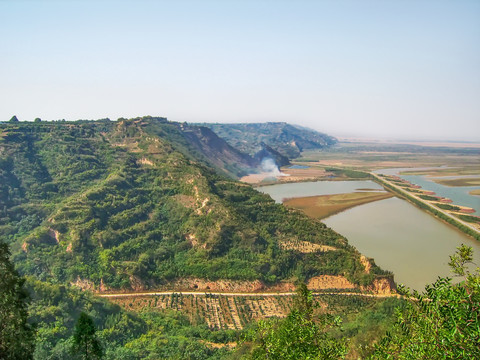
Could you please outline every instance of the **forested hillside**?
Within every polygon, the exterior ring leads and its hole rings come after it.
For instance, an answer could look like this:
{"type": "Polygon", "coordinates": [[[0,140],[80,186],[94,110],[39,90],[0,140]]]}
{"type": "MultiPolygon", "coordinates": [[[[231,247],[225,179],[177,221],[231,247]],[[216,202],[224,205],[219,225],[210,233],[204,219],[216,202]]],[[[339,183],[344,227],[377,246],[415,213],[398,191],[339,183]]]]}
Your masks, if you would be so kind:
{"type": "Polygon", "coordinates": [[[229,144],[243,152],[253,155],[262,150],[266,145],[279,153],[288,159],[292,159],[298,157],[302,151],[326,148],[338,142],[334,137],[309,129],[280,122],[269,122],[267,123],[248,123],[230,124],[208,123],[200,124],[211,129],[221,137],[225,139],[229,144]]]}
{"type": "MultiPolygon", "coordinates": [[[[121,289],[142,289],[164,287],[179,279],[190,278],[260,281],[267,286],[277,284],[280,280],[305,281],[319,275],[343,275],[354,284],[367,285],[384,272],[375,266],[367,273],[358,253],[344,238],[319,222],[312,221],[301,214],[274,203],[269,197],[219,174],[210,166],[204,154],[197,150],[181,128],[185,125],[169,122],[162,118],[137,118],[132,120],[85,122],[52,122],[1,124],[0,156],[1,172],[0,236],[10,245],[16,267],[23,274],[33,275],[42,280],[67,283],[98,290],[121,289]],[[290,245],[302,242],[328,246],[330,251],[300,252],[290,245]]],[[[189,127],[188,132],[203,131],[189,127]]]]}

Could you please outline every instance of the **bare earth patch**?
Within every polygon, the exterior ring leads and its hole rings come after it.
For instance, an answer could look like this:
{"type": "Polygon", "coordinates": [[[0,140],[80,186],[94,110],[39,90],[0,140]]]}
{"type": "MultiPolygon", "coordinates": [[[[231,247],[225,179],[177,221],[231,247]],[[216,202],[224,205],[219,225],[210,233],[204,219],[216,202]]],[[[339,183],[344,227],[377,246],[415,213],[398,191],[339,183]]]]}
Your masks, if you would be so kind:
{"type": "Polygon", "coordinates": [[[472,195],[476,195],[480,196],[480,189],[475,189],[477,190],[473,190],[468,193],[472,195]]]}
{"type": "Polygon", "coordinates": [[[306,169],[284,168],[281,169],[282,172],[292,177],[301,178],[305,179],[306,178],[310,179],[311,178],[319,178],[324,177],[330,174],[329,172],[325,171],[325,169],[321,168],[320,168],[311,167],[306,169]]]}
{"type": "Polygon", "coordinates": [[[337,249],[331,246],[316,244],[309,242],[298,240],[286,240],[288,241],[283,241],[279,243],[280,247],[285,250],[294,250],[298,251],[302,253],[311,253],[319,251],[320,252],[333,251],[337,249]]]}
{"type": "Polygon", "coordinates": [[[183,278],[175,281],[170,287],[175,289],[179,291],[183,290],[206,291],[221,291],[219,292],[228,291],[253,292],[257,292],[265,289],[265,285],[259,280],[250,281],[228,280],[222,280],[212,281],[204,279],[194,278],[183,278]]]}
{"type": "Polygon", "coordinates": [[[280,182],[280,183],[287,182],[299,182],[303,181],[316,180],[325,178],[332,174],[326,171],[322,168],[311,167],[306,169],[301,169],[281,168],[281,175],[276,175],[271,173],[267,173],[251,174],[245,176],[240,179],[240,181],[250,184],[257,184],[269,182],[275,183],[280,182]]]}
{"type": "Polygon", "coordinates": [[[361,254],[360,261],[364,267],[367,274],[369,274],[371,269],[371,264],[367,257],[361,254]]]}
{"type": "Polygon", "coordinates": [[[258,174],[250,174],[240,178],[240,181],[243,182],[250,184],[256,184],[271,178],[272,180],[277,179],[270,173],[260,173],[258,174]]]}
{"type": "Polygon", "coordinates": [[[355,285],[342,276],[325,275],[321,275],[312,278],[309,280],[307,285],[309,289],[314,290],[337,289],[355,289],[356,287],[355,285]]]}

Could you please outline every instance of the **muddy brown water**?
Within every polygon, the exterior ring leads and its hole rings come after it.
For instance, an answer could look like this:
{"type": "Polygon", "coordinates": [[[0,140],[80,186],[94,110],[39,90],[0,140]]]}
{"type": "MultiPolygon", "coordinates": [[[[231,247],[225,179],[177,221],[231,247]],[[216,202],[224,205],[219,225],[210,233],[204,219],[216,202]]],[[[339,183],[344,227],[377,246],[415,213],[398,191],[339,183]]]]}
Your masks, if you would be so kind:
{"type": "MultiPolygon", "coordinates": [[[[440,276],[450,276],[449,258],[462,243],[473,247],[474,251],[474,260],[480,267],[480,243],[411,204],[404,200],[397,198],[391,198],[362,205],[352,208],[323,220],[325,224],[344,236],[363,254],[374,259],[377,265],[394,273],[396,282],[417,290],[423,290],[426,285],[432,283],[440,276]]],[[[335,193],[347,193],[363,188],[379,188],[379,185],[371,181],[339,181],[331,182],[320,181],[314,182],[285,184],[268,186],[257,188],[261,191],[269,194],[279,203],[285,198],[320,195],[335,193]]]]}

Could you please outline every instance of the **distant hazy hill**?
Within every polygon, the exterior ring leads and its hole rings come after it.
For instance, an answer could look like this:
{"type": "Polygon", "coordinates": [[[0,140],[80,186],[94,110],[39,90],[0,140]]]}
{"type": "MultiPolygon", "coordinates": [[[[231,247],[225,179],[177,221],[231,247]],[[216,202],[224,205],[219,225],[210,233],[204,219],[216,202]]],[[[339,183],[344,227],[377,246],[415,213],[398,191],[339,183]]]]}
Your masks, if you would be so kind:
{"type": "Polygon", "coordinates": [[[0,239],[10,244],[15,264],[21,273],[33,275],[41,280],[115,289],[134,289],[153,288],[178,279],[192,277],[206,279],[259,280],[271,285],[283,279],[305,280],[318,275],[344,275],[354,283],[369,284],[382,271],[375,266],[367,274],[358,253],[344,238],[317,221],[313,221],[298,212],[289,210],[244,184],[238,183],[217,172],[213,166],[221,167],[232,158],[242,159],[242,155],[224,144],[219,138],[206,129],[169,122],[162,118],[147,117],[119,121],[14,123],[0,124],[0,239]],[[337,250],[303,252],[297,249],[309,243],[331,246],[337,250]],[[219,157],[212,166],[207,150],[219,157]]]}
{"type": "Polygon", "coordinates": [[[310,129],[281,122],[269,122],[267,123],[249,123],[233,124],[203,123],[202,126],[208,127],[234,147],[243,152],[253,155],[262,149],[262,143],[267,145],[287,158],[292,159],[298,157],[303,150],[320,149],[334,144],[338,141],[333,137],[310,129]]]}

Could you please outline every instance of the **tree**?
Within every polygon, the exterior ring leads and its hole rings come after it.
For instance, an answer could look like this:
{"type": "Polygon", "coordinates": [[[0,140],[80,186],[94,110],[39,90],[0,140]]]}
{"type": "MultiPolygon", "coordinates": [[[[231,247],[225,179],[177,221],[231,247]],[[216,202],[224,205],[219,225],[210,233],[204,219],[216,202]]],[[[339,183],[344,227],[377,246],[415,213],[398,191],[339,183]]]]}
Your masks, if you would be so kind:
{"type": "Polygon", "coordinates": [[[314,309],[318,306],[309,289],[303,284],[298,287],[294,307],[286,319],[277,319],[263,320],[258,323],[258,328],[248,335],[254,342],[254,347],[248,357],[254,359],[337,359],[344,358],[347,352],[345,341],[335,339],[327,333],[330,327],[339,325],[339,319],[325,314],[315,318],[314,309]]]}
{"type": "Polygon", "coordinates": [[[15,114],[13,117],[12,115],[12,118],[8,121],[13,122],[19,122],[18,118],[17,118],[15,114]]]}
{"type": "Polygon", "coordinates": [[[83,312],[81,312],[80,316],[76,323],[73,336],[73,351],[81,356],[83,360],[97,359],[101,359],[103,356],[103,351],[101,347],[100,343],[95,334],[96,330],[92,319],[88,315],[83,312]]]}
{"type": "Polygon", "coordinates": [[[41,118],[38,118],[38,117],[34,119],[34,122],[39,123],[37,122],[41,122],[41,118]]]}
{"type": "Polygon", "coordinates": [[[34,351],[34,330],[31,324],[27,323],[27,305],[28,295],[23,287],[24,281],[14,269],[13,265],[9,259],[10,255],[7,244],[0,241],[0,359],[4,360],[25,359],[31,359],[34,351]]]}
{"type": "Polygon", "coordinates": [[[473,249],[462,244],[455,255],[451,256],[449,265],[457,276],[463,277],[463,281],[458,284],[452,284],[451,278],[439,278],[434,284],[426,286],[426,291],[422,294],[415,292],[411,293],[408,289],[401,289],[405,296],[410,299],[403,308],[397,309],[397,320],[392,331],[388,333],[375,348],[371,359],[480,359],[480,270],[478,266],[474,272],[470,271],[467,266],[472,263],[473,255],[473,249]]]}

